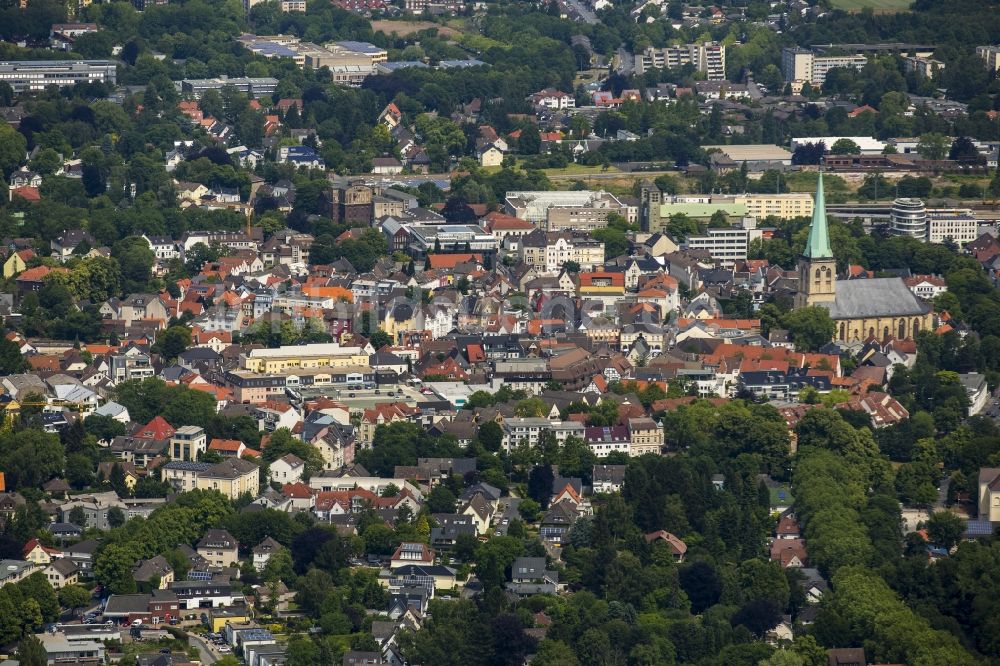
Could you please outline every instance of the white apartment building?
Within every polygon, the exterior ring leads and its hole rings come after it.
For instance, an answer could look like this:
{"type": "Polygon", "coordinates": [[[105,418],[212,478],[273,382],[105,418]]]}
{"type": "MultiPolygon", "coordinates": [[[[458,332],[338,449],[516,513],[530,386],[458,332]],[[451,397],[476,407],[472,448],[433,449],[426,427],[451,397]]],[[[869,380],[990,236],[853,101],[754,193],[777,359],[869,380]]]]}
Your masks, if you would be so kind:
{"type": "Polygon", "coordinates": [[[703,249],[709,251],[713,259],[720,261],[725,265],[731,265],[738,260],[746,259],[750,242],[761,237],[763,233],[756,226],[756,219],[747,217],[742,220],[740,227],[724,228],[709,228],[705,235],[689,237],[685,244],[688,249],[703,249]]]}
{"type": "Polygon", "coordinates": [[[635,74],[641,74],[648,69],[655,68],[660,69],[675,68],[690,64],[695,66],[696,71],[706,72],[706,79],[710,81],[725,80],[725,46],[715,42],[707,42],[700,44],[693,44],[670,46],[663,48],[648,47],[641,53],[635,54],[635,74]]]}
{"type": "Polygon", "coordinates": [[[504,433],[503,446],[508,453],[516,446],[524,442],[533,447],[538,445],[543,432],[548,431],[552,432],[557,443],[563,444],[568,437],[577,437],[583,439],[585,432],[585,426],[581,423],[570,421],[552,421],[546,418],[536,417],[512,417],[505,420],[503,426],[504,433]]]}
{"type": "Polygon", "coordinates": [[[791,82],[808,82],[812,85],[824,85],[828,71],[835,68],[853,68],[859,70],[867,64],[867,59],[864,55],[819,56],[806,49],[796,48],[784,48],[782,52],[782,72],[786,81],[791,82]]]}
{"type": "Polygon", "coordinates": [[[935,78],[939,72],[945,68],[945,63],[936,59],[917,56],[908,56],[904,58],[904,68],[906,72],[914,72],[924,78],[935,78]]]}
{"type": "Polygon", "coordinates": [[[976,51],[977,55],[983,60],[990,71],[995,71],[1000,70],[1000,46],[977,46],[976,51]]]}
{"type": "Polygon", "coordinates": [[[604,264],[604,244],[585,235],[537,231],[523,238],[519,246],[519,257],[526,264],[542,272],[551,273],[558,272],[567,261],[578,263],[582,271],[589,271],[604,264]]]}

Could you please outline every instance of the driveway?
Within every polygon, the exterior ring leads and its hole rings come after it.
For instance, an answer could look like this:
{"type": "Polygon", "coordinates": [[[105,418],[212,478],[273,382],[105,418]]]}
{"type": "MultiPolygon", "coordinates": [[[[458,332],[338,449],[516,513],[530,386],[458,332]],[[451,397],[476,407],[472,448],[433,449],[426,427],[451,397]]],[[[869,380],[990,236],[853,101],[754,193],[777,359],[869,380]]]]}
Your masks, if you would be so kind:
{"type": "Polygon", "coordinates": [[[199,652],[199,659],[202,664],[212,664],[220,659],[207,643],[200,637],[192,633],[193,634],[189,634],[189,644],[197,648],[199,652]]]}
{"type": "Polygon", "coordinates": [[[942,480],[938,490],[938,497],[933,506],[935,511],[946,510],[950,484],[952,479],[949,475],[942,480]]]}

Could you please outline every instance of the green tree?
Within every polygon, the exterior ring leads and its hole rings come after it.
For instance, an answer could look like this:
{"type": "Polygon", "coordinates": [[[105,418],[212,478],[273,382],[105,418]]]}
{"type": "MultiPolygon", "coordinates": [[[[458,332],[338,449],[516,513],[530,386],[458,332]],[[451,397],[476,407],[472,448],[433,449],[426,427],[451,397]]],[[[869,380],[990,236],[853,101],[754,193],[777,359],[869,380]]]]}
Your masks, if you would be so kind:
{"type": "Polygon", "coordinates": [[[920,136],[916,149],[919,154],[926,159],[931,160],[943,160],[947,155],[950,144],[948,137],[943,134],[936,132],[929,132],[920,136]]]}
{"type": "Polygon", "coordinates": [[[477,433],[477,438],[486,450],[494,453],[499,451],[502,445],[504,434],[502,427],[494,421],[487,421],[479,426],[477,433]]]}
{"type": "Polygon", "coordinates": [[[192,338],[190,329],[184,326],[176,325],[168,328],[157,335],[155,347],[165,359],[170,360],[174,359],[190,346],[192,338]]]}
{"type": "Polygon", "coordinates": [[[861,150],[857,143],[848,138],[842,138],[833,143],[830,149],[831,154],[838,155],[857,155],[861,153],[861,150]]]}
{"type": "Polygon", "coordinates": [[[4,178],[9,180],[11,174],[25,161],[27,145],[24,135],[16,131],[8,123],[2,123],[0,127],[0,170],[3,174],[4,178]]]}
{"type": "Polygon", "coordinates": [[[790,311],[784,318],[784,324],[799,351],[815,351],[832,340],[835,330],[835,325],[827,309],[821,306],[807,306],[790,311]]]}
{"type": "Polygon", "coordinates": [[[376,350],[380,349],[385,346],[393,344],[392,337],[382,329],[378,329],[373,331],[369,338],[369,341],[376,350]]]}
{"type": "Polygon", "coordinates": [[[532,658],[531,666],[579,666],[580,662],[572,649],[562,641],[545,639],[539,645],[534,657],[532,658]]]}
{"type": "Polygon", "coordinates": [[[27,367],[27,362],[22,354],[17,344],[5,338],[0,338],[0,374],[5,375],[23,373],[27,367]]]}
{"type": "Polygon", "coordinates": [[[530,123],[521,129],[521,134],[518,140],[518,149],[521,154],[528,155],[536,155],[540,152],[541,142],[540,133],[538,127],[534,123],[530,123]]]}
{"type": "Polygon", "coordinates": [[[950,549],[958,542],[965,530],[964,520],[949,511],[936,511],[929,518],[926,525],[927,532],[931,542],[946,549],[950,549]]]}
{"type": "Polygon", "coordinates": [[[126,516],[123,510],[118,507],[111,507],[108,511],[107,521],[110,527],[115,528],[120,527],[126,523],[126,516]]]}
{"type": "Polygon", "coordinates": [[[49,663],[46,649],[34,634],[27,634],[18,644],[16,654],[17,659],[20,666],[45,666],[49,663]]]}
{"type": "Polygon", "coordinates": [[[80,585],[68,585],[60,589],[58,593],[59,602],[64,607],[74,611],[79,608],[87,606],[91,601],[91,594],[86,588],[80,585]]]}
{"type": "Polygon", "coordinates": [[[150,280],[152,267],[155,262],[155,256],[146,241],[138,237],[129,237],[121,240],[112,247],[112,257],[118,261],[126,291],[131,292],[144,290],[150,280]]]}
{"type": "Polygon", "coordinates": [[[428,509],[431,513],[454,513],[456,505],[456,498],[453,492],[444,484],[438,484],[431,492],[428,497],[427,503],[428,509]]]}

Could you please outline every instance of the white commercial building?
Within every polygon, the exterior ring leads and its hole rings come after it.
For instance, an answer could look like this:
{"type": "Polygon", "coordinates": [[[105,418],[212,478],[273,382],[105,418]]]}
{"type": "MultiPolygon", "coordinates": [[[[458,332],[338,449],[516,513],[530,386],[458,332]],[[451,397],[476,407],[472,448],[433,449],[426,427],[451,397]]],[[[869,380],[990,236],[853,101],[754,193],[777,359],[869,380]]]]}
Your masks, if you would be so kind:
{"type": "Polygon", "coordinates": [[[960,246],[975,240],[978,236],[979,221],[969,209],[927,209],[927,224],[926,241],[932,243],[942,243],[949,238],[960,246]]]}
{"type": "Polygon", "coordinates": [[[807,144],[815,144],[820,142],[824,143],[827,151],[839,140],[846,139],[853,141],[860,149],[862,154],[874,155],[883,153],[886,143],[872,137],[860,136],[834,136],[824,137],[820,136],[818,137],[807,137],[793,138],[791,141],[791,148],[793,152],[797,147],[807,144]]]}
{"type": "Polygon", "coordinates": [[[48,85],[69,86],[79,83],[106,83],[113,86],[116,82],[117,62],[106,60],[40,60],[36,61],[0,61],[0,80],[10,84],[15,93],[31,90],[44,90],[48,85]]]}
{"type": "Polygon", "coordinates": [[[625,204],[609,192],[583,190],[579,191],[507,191],[504,205],[505,213],[530,222],[547,231],[574,229],[589,230],[606,227],[609,213],[614,213],[622,216],[631,223],[635,222],[638,215],[638,210],[625,204]]]}

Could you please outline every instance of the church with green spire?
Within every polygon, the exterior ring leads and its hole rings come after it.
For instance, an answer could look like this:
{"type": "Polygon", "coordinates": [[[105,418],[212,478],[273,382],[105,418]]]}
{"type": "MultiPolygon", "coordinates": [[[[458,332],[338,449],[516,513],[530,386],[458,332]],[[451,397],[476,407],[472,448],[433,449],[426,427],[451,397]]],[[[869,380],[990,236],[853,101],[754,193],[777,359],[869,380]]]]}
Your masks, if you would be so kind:
{"type": "Polygon", "coordinates": [[[900,278],[871,278],[838,280],[836,261],[830,242],[829,228],[826,214],[822,172],[819,172],[812,219],[806,245],[798,263],[798,290],[794,303],[795,307],[818,306],[827,308],[835,324],[834,340],[847,343],[860,342],[870,339],[885,340],[889,338],[910,339],[923,330],[933,330],[933,311],[931,305],[915,296],[900,278]]]}

